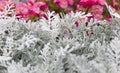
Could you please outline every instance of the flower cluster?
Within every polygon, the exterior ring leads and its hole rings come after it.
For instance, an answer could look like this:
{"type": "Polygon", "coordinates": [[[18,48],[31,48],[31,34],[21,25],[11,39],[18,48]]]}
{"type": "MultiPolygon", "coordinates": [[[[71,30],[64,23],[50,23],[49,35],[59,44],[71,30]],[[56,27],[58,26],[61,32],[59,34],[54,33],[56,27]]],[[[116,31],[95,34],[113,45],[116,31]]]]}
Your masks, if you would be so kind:
{"type": "Polygon", "coordinates": [[[39,19],[39,17],[40,19],[42,15],[43,17],[44,11],[48,11],[48,5],[47,7],[46,3],[39,1],[28,0],[27,3],[21,2],[20,1],[17,5],[13,0],[7,0],[9,1],[5,0],[1,0],[0,3],[0,13],[3,15],[11,16],[15,15],[18,19],[23,19],[27,21],[30,20],[35,21],[39,19]],[[13,11],[12,12],[12,13],[9,12],[13,11]]]}
{"type": "Polygon", "coordinates": [[[25,19],[26,21],[31,20],[31,21],[35,21],[39,19],[43,16],[44,16],[44,12],[49,11],[47,10],[51,11],[55,11],[56,13],[65,12],[63,13],[68,13],[72,11],[74,12],[78,12],[81,11],[86,13],[86,14],[90,13],[93,15],[88,18],[92,18],[96,21],[100,21],[99,20],[105,19],[109,21],[110,21],[110,15],[106,8],[106,3],[109,4],[114,11],[116,10],[116,12],[120,13],[120,0],[27,0],[26,4],[25,2],[19,2],[18,4],[14,3],[14,0],[1,0],[0,3],[0,12],[6,12],[5,7],[10,5],[12,4],[15,6],[11,9],[14,9],[14,13],[11,14],[17,16],[18,19],[25,19]]]}
{"type": "Polygon", "coordinates": [[[43,11],[47,11],[48,10],[48,6],[45,4],[47,3],[36,1],[35,2],[31,0],[27,0],[29,1],[26,3],[24,3],[20,2],[20,3],[16,5],[16,10],[15,14],[18,16],[20,16],[20,18],[24,18],[27,22],[27,20],[33,20],[31,21],[37,20],[38,17],[38,19],[43,15],[43,11]]]}
{"type": "Polygon", "coordinates": [[[94,19],[97,20],[97,21],[102,19],[104,17],[100,15],[104,14],[103,13],[103,7],[105,4],[105,0],[81,0],[79,3],[80,5],[86,8],[87,8],[86,13],[89,13],[87,12],[91,10],[88,9],[93,9],[91,11],[93,14],[94,19]]]}

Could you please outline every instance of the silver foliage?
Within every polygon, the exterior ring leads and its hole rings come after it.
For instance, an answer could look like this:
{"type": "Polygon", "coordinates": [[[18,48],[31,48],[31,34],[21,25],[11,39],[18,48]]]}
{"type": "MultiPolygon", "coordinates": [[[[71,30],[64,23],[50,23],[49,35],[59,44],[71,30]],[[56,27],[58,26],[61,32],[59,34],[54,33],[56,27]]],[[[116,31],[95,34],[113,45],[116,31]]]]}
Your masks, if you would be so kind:
{"type": "Polygon", "coordinates": [[[120,18],[118,17],[113,18],[113,19],[110,23],[106,21],[95,22],[92,18],[88,23],[86,17],[91,15],[90,14],[86,15],[85,14],[85,13],[80,12],[76,13],[72,13],[64,15],[61,14],[59,17],[59,15],[54,13],[55,12],[49,12],[45,15],[49,18],[47,19],[43,18],[36,22],[34,22],[28,21],[27,23],[23,20],[18,21],[15,17],[8,17],[5,19],[1,18],[0,21],[0,69],[0,73],[120,73],[120,18]],[[74,26],[76,21],[80,22],[78,27],[74,26]],[[81,18],[85,18],[83,21],[79,20],[81,18]]]}

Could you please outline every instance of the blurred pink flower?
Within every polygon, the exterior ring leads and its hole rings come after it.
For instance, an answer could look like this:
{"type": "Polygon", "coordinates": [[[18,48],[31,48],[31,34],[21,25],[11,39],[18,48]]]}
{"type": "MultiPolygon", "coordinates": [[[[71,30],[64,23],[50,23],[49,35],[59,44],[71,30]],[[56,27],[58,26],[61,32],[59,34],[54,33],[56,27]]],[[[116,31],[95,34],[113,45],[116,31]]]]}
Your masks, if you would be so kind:
{"type": "Polygon", "coordinates": [[[120,11],[120,6],[116,9],[119,11],[120,11]]]}
{"type": "Polygon", "coordinates": [[[46,3],[42,2],[39,2],[40,6],[40,9],[44,11],[48,11],[48,7],[46,3]]]}
{"type": "Polygon", "coordinates": [[[109,23],[111,21],[111,17],[109,16],[107,16],[106,19],[109,23]]]}
{"type": "Polygon", "coordinates": [[[35,0],[35,2],[39,2],[41,0],[35,0]]]}
{"type": "Polygon", "coordinates": [[[32,1],[28,1],[27,4],[29,9],[34,3],[32,1]]]}
{"type": "Polygon", "coordinates": [[[105,5],[105,0],[80,0],[80,3],[78,3],[84,7],[90,8],[91,6],[96,5],[103,5],[101,6],[105,5]]]}
{"type": "Polygon", "coordinates": [[[75,23],[76,28],[77,27],[79,26],[79,22],[77,20],[75,23]]]}
{"type": "Polygon", "coordinates": [[[69,13],[73,12],[73,9],[71,8],[67,8],[67,13],[69,13]]]}
{"type": "Polygon", "coordinates": [[[61,8],[67,8],[68,6],[68,2],[65,0],[61,0],[58,2],[58,6],[61,8]]]}
{"type": "Polygon", "coordinates": [[[46,0],[44,1],[49,2],[51,0],[46,0]]]}
{"type": "Polygon", "coordinates": [[[99,10],[102,14],[104,10],[103,11],[103,6],[98,5],[94,5],[90,8],[94,11],[97,10],[98,11],[99,10]]]}
{"type": "Polygon", "coordinates": [[[110,3],[113,8],[115,5],[115,0],[112,0],[111,3],[110,3]]]}
{"type": "Polygon", "coordinates": [[[43,11],[47,11],[48,9],[48,5],[47,7],[46,3],[42,2],[36,2],[31,6],[29,8],[29,15],[32,16],[41,17],[43,15],[43,11]]]}
{"type": "Polygon", "coordinates": [[[103,5],[104,7],[105,3],[105,0],[98,0],[98,4],[103,5]]]}
{"type": "Polygon", "coordinates": [[[54,0],[53,2],[57,4],[60,8],[67,8],[69,5],[72,6],[74,5],[74,1],[72,0],[54,0]]]}
{"type": "Polygon", "coordinates": [[[30,9],[32,11],[38,14],[40,13],[40,7],[38,7],[38,6],[34,4],[30,9]]]}
{"type": "Polygon", "coordinates": [[[78,3],[76,12],[82,11],[81,7],[78,3]]]}
{"type": "Polygon", "coordinates": [[[5,0],[1,0],[0,3],[0,11],[1,11],[5,8],[6,4],[6,1],[5,0]]]}
{"type": "Polygon", "coordinates": [[[78,3],[84,7],[89,7],[87,8],[91,7],[91,6],[96,4],[98,0],[80,0],[80,3],[78,3]]]}
{"type": "Polygon", "coordinates": [[[23,14],[22,13],[21,18],[25,19],[25,21],[28,21],[29,19],[28,14],[23,14]]]}
{"type": "Polygon", "coordinates": [[[73,6],[74,4],[73,0],[67,0],[69,5],[73,6]]]}
{"type": "Polygon", "coordinates": [[[52,2],[57,3],[61,0],[55,0],[52,2]]]}
{"type": "Polygon", "coordinates": [[[98,10],[97,10],[93,12],[94,20],[97,21],[101,20],[103,17],[102,12],[101,12],[98,10]]]}
{"type": "Polygon", "coordinates": [[[16,14],[22,14],[20,13],[24,14],[28,14],[28,8],[27,4],[20,2],[22,3],[17,4],[16,7],[16,14]]]}
{"type": "Polygon", "coordinates": [[[16,15],[18,20],[24,19],[26,21],[30,20],[29,19],[29,18],[28,14],[18,14],[16,15]]]}
{"type": "Polygon", "coordinates": [[[67,8],[70,4],[72,6],[73,5],[73,1],[71,0],[54,0],[54,4],[55,3],[61,8],[67,8]]]}

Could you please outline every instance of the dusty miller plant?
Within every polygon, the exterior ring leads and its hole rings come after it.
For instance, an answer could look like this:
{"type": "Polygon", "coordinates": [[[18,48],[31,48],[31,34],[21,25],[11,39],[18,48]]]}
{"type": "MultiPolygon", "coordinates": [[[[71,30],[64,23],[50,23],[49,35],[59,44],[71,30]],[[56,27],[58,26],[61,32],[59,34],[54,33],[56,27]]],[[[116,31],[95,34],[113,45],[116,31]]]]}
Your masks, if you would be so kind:
{"type": "Polygon", "coordinates": [[[36,22],[34,22],[28,21],[27,23],[23,20],[18,21],[15,16],[11,17],[1,16],[0,19],[0,73],[120,73],[120,16],[117,15],[119,14],[110,14],[115,17],[113,17],[111,22],[108,22],[104,20],[103,21],[95,22],[93,18],[88,22],[86,18],[91,15],[89,14],[86,15],[84,12],[79,12],[75,13],[73,12],[69,14],[56,14],[53,12],[47,12],[46,15],[48,19],[43,18],[36,22]],[[74,26],[76,21],[80,22],[78,27],[74,26]],[[84,21],[79,20],[80,18],[84,18],[84,21]]]}

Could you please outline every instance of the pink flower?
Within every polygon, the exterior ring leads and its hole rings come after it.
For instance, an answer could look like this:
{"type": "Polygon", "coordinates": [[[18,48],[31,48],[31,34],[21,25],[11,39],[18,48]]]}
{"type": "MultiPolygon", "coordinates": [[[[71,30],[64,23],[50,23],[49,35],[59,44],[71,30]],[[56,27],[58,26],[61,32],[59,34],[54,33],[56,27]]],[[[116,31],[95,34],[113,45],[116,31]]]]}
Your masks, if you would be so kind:
{"type": "Polygon", "coordinates": [[[120,6],[116,9],[119,11],[120,11],[120,6]]]}
{"type": "Polygon", "coordinates": [[[74,5],[74,1],[72,0],[54,0],[54,4],[55,3],[61,8],[67,8],[69,5],[72,6],[74,5]]]}
{"type": "Polygon", "coordinates": [[[96,10],[101,12],[102,14],[104,10],[103,11],[103,6],[98,5],[94,5],[90,8],[94,11],[96,10]]]}
{"type": "Polygon", "coordinates": [[[46,2],[50,2],[50,0],[45,0],[46,2]]]}
{"type": "Polygon", "coordinates": [[[67,11],[69,13],[70,13],[74,10],[72,8],[68,8],[67,11]]]}
{"type": "Polygon", "coordinates": [[[111,17],[109,16],[107,16],[106,19],[109,23],[111,21],[111,17]]]}
{"type": "Polygon", "coordinates": [[[98,0],[98,4],[103,5],[104,7],[105,3],[105,0],[98,0]]]}
{"type": "Polygon", "coordinates": [[[103,17],[102,15],[104,10],[103,11],[103,6],[99,5],[94,5],[91,7],[91,11],[93,14],[93,18],[97,21],[101,20],[103,17]]]}
{"type": "Polygon", "coordinates": [[[40,12],[40,7],[36,4],[34,4],[30,9],[31,11],[37,14],[41,13],[40,12]]]}
{"type": "Polygon", "coordinates": [[[45,12],[45,10],[49,10],[48,9],[47,5],[43,2],[35,2],[30,8],[29,6],[30,14],[30,15],[34,16],[35,15],[41,15],[42,11],[42,8],[45,12]]]}
{"type": "Polygon", "coordinates": [[[46,3],[42,2],[39,2],[40,6],[40,9],[44,11],[48,11],[48,5],[47,7],[46,3]]]}
{"type": "Polygon", "coordinates": [[[68,1],[66,0],[54,0],[54,4],[55,3],[61,8],[67,8],[68,6],[68,1]]]}
{"type": "Polygon", "coordinates": [[[94,5],[103,5],[101,6],[105,5],[105,0],[81,0],[79,4],[83,6],[84,7],[88,7],[89,8],[94,5]]]}
{"type": "Polygon", "coordinates": [[[2,11],[6,5],[6,1],[5,0],[1,0],[0,3],[0,11],[2,11]]]}
{"type": "Polygon", "coordinates": [[[40,7],[46,5],[44,2],[38,2],[34,3],[34,5],[40,7]]]}
{"type": "Polygon", "coordinates": [[[79,4],[83,6],[84,7],[89,7],[87,8],[91,7],[91,6],[96,4],[98,0],[81,0],[79,4]]]}
{"type": "Polygon", "coordinates": [[[81,7],[79,6],[81,5],[77,5],[77,8],[76,12],[82,11],[81,7]]]}
{"type": "Polygon", "coordinates": [[[58,2],[58,6],[61,8],[67,8],[68,6],[68,2],[65,0],[61,0],[58,2]]]}
{"type": "Polygon", "coordinates": [[[77,27],[79,26],[79,22],[77,20],[75,23],[76,28],[77,27]]]}
{"type": "Polygon", "coordinates": [[[98,10],[97,10],[93,12],[94,20],[97,21],[101,20],[103,18],[102,14],[103,13],[98,10]]]}
{"type": "Polygon", "coordinates": [[[115,0],[112,0],[111,3],[110,3],[113,8],[115,5],[115,0]]]}
{"type": "Polygon", "coordinates": [[[60,0],[54,0],[54,3],[59,3],[60,0]]]}
{"type": "Polygon", "coordinates": [[[41,0],[35,0],[35,2],[39,2],[41,0]]]}
{"type": "Polygon", "coordinates": [[[34,5],[34,1],[32,0],[28,0],[27,3],[28,8],[32,7],[34,5]]]}
{"type": "Polygon", "coordinates": [[[18,14],[16,15],[18,20],[24,19],[24,20],[28,21],[29,19],[28,14],[18,14]]]}
{"type": "Polygon", "coordinates": [[[23,14],[22,13],[21,18],[25,19],[25,21],[28,21],[29,19],[28,14],[23,14]]]}
{"type": "Polygon", "coordinates": [[[22,14],[20,13],[24,14],[28,14],[28,8],[27,4],[23,3],[20,3],[16,5],[16,14],[22,14]]]}
{"type": "Polygon", "coordinates": [[[69,5],[73,6],[74,4],[73,0],[67,0],[69,5]]]}

